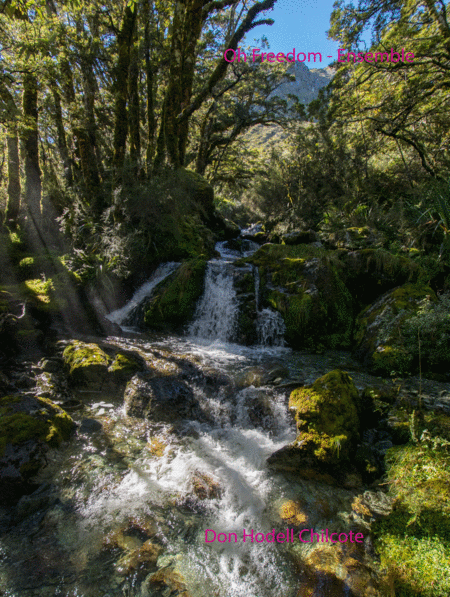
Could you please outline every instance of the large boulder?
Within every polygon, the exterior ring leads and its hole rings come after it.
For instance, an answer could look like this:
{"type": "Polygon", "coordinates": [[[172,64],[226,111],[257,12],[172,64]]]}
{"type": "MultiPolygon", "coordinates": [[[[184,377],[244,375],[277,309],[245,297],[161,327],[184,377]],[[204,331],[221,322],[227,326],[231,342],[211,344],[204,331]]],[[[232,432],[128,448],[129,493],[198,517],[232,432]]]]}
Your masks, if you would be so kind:
{"type": "Polygon", "coordinates": [[[305,478],[310,478],[330,482],[342,479],[348,471],[349,459],[359,437],[359,421],[357,412],[358,392],[351,378],[346,372],[335,370],[314,381],[311,387],[298,388],[291,393],[289,403],[290,408],[295,411],[298,435],[294,442],[271,455],[267,463],[274,469],[293,472],[305,478]]]}
{"type": "Polygon", "coordinates": [[[74,423],[69,415],[61,408],[47,399],[26,395],[15,395],[5,396],[0,399],[0,482],[2,487],[1,500],[5,503],[13,501],[28,491],[30,480],[46,462],[46,454],[49,448],[56,448],[64,441],[68,439],[74,427],[74,423]]]}
{"type": "Polygon", "coordinates": [[[375,372],[384,375],[393,373],[401,375],[412,371],[415,365],[414,360],[415,356],[403,333],[403,329],[408,320],[415,316],[424,300],[437,300],[434,292],[429,286],[409,283],[396,288],[384,294],[374,303],[363,310],[357,317],[355,329],[356,355],[364,361],[365,365],[375,372]]]}
{"type": "Polygon", "coordinates": [[[204,284],[204,277],[207,261],[201,258],[185,261],[173,274],[164,280],[157,286],[150,300],[144,305],[144,324],[149,328],[161,330],[177,330],[190,321],[194,314],[197,300],[202,296],[204,284]]]}
{"type": "Polygon", "coordinates": [[[98,391],[103,390],[115,393],[120,393],[134,373],[145,366],[144,362],[134,355],[112,349],[107,352],[97,344],[84,342],[75,340],[68,344],[63,353],[64,364],[68,372],[70,383],[77,387],[83,387],[91,391],[98,391]]]}

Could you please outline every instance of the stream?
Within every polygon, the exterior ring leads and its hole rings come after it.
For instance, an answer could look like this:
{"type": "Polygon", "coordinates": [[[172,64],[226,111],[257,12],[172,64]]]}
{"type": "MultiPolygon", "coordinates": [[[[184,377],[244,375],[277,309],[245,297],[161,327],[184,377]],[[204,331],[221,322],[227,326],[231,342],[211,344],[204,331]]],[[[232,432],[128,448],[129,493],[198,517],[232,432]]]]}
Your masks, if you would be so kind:
{"type": "MultiPolygon", "coordinates": [[[[103,392],[73,391],[81,405],[70,413],[79,426],[74,439],[64,448],[49,455],[48,466],[39,474],[37,492],[23,498],[14,512],[1,512],[0,594],[10,597],[110,597],[115,596],[160,597],[285,597],[353,595],[346,581],[348,574],[337,557],[327,555],[319,567],[318,545],[268,541],[267,536],[305,527],[341,531],[349,527],[352,501],[357,492],[301,480],[268,470],[267,457],[296,438],[295,423],[287,407],[291,388],[311,382],[333,368],[354,366],[348,353],[328,352],[321,356],[297,352],[283,346],[283,325],[276,313],[258,311],[259,345],[247,347],[233,343],[237,306],[233,283],[233,261],[240,255],[221,246],[220,256],[208,263],[204,293],[186,336],[145,335],[133,332],[134,312],[157,284],[176,269],[177,264],[165,264],[130,303],[109,318],[125,327],[127,336],[106,339],[111,345],[134,351],[150,362],[162,363],[169,377],[176,369],[191,393],[193,408],[173,413],[164,422],[126,416],[122,398],[103,392]],[[261,541],[242,540],[253,531],[261,541]]],[[[360,388],[376,379],[360,372],[353,379],[360,388]]],[[[257,279],[255,275],[257,309],[258,305],[257,279]]]]}

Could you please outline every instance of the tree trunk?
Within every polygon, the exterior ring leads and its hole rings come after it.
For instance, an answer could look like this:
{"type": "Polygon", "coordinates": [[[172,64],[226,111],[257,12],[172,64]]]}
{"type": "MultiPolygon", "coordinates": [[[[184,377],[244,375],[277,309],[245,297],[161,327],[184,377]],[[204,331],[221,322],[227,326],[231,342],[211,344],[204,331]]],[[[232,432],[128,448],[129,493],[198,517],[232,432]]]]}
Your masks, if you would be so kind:
{"type": "Polygon", "coordinates": [[[38,133],[38,111],[37,102],[38,98],[37,85],[37,80],[35,75],[29,73],[24,75],[23,88],[23,111],[24,121],[23,144],[25,179],[24,199],[27,212],[29,233],[31,234],[31,239],[35,239],[41,230],[42,224],[41,187],[41,172],[39,162],[38,133]]]}
{"type": "Polygon", "coordinates": [[[140,134],[140,113],[139,90],[139,48],[134,34],[133,39],[133,44],[131,50],[129,76],[129,119],[130,141],[130,156],[135,174],[139,177],[140,169],[140,153],[141,149],[140,134]]]}
{"type": "Polygon", "coordinates": [[[156,148],[155,144],[156,126],[154,108],[154,71],[151,59],[150,50],[151,46],[150,31],[150,20],[153,19],[153,3],[150,11],[150,2],[144,2],[144,11],[143,16],[145,24],[144,31],[144,48],[146,75],[146,93],[147,131],[148,135],[146,153],[146,169],[147,177],[150,178],[153,168],[153,162],[156,148]]]}
{"type": "Polygon", "coordinates": [[[114,156],[113,160],[116,180],[116,184],[121,182],[123,170],[128,130],[127,103],[128,89],[128,81],[130,61],[130,48],[133,38],[133,34],[136,20],[137,4],[132,7],[127,3],[124,12],[124,16],[122,26],[117,36],[118,50],[118,59],[115,71],[115,95],[114,118],[114,156]]]}
{"type": "Polygon", "coordinates": [[[95,151],[95,145],[93,145],[88,125],[81,121],[77,112],[76,99],[70,62],[66,60],[61,60],[61,69],[64,93],[70,116],[75,146],[75,154],[79,161],[83,181],[84,193],[85,197],[98,213],[102,210],[103,203],[102,193],[95,151]]]}
{"type": "Polygon", "coordinates": [[[57,134],[57,145],[59,153],[64,169],[64,177],[68,187],[73,187],[73,179],[72,166],[68,150],[65,130],[63,120],[61,104],[61,99],[55,81],[51,81],[51,86],[54,102],[54,115],[57,134]]]}

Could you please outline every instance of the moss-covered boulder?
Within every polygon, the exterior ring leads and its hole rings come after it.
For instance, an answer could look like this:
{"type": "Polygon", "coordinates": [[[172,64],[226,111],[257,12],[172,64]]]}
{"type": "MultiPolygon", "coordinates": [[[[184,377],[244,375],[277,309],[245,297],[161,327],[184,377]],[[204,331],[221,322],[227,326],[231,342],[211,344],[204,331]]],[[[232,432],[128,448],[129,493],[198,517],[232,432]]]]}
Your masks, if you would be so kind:
{"type": "Polygon", "coordinates": [[[3,396],[0,400],[0,482],[2,486],[1,499],[4,503],[11,502],[27,491],[29,480],[45,463],[45,455],[49,448],[55,448],[70,437],[74,424],[70,416],[61,408],[49,400],[28,395],[3,396]]]}
{"type": "Polygon", "coordinates": [[[197,300],[201,297],[204,285],[204,276],[207,264],[206,260],[199,258],[184,262],[174,273],[159,284],[153,293],[151,298],[144,308],[144,324],[149,328],[160,330],[177,330],[190,321],[194,314],[197,300]]]}
{"type": "Polygon", "coordinates": [[[356,319],[355,334],[356,345],[355,350],[356,355],[364,361],[365,365],[375,372],[384,375],[394,374],[403,375],[413,371],[417,367],[414,352],[404,336],[403,330],[409,319],[416,315],[424,300],[437,300],[434,292],[429,286],[418,284],[406,284],[392,290],[385,294],[374,303],[363,310],[356,319]]]}
{"type": "Polygon", "coordinates": [[[290,345],[296,348],[310,348],[315,349],[323,347],[341,348],[350,346],[353,318],[353,305],[352,298],[342,278],[342,270],[338,257],[326,250],[309,245],[288,246],[267,244],[246,260],[258,267],[261,281],[261,307],[272,307],[282,315],[286,328],[285,338],[290,345]]]}
{"type": "Polygon", "coordinates": [[[329,482],[335,479],[342,479],[347,471],[352,451],[356,445],[359,432],[359,421],[357,412],[358,392],[351,378],[346,372],[335,370],[314,381],[311,387],[298,388],[291,393],[289,404],[290,408],[295,411],[298,435],[294,443],[276,452],[269,457],[268,462],[272,468],[294,472],[305,478],[311,478],[329,482]]]}
{"type": "Polygon", "coordinates": [[[85,343],[81,341],[73,341],[63,350],[63,359],[72,385],[85,388],[91,391],[103,390],[118,393],[123,390],[128,380],[138,371],[143,368],[144,364],[137,356],[123,353],[109,348],[108,353],[95,343],[85,343]]]}
{"type": "Polygon", "coordinates": [[[339,260],[342,274],[342,279],[351,294],[358,311],[371,304],[379,297],[390,290],[407,283],[416,283],[420,280],[427,278],[427,274],[423,269],[414,259],[404,256],[395,255],[384,249],[367,248],[367,249],[349,251],[339,250],[331,253],[339,260]]]}

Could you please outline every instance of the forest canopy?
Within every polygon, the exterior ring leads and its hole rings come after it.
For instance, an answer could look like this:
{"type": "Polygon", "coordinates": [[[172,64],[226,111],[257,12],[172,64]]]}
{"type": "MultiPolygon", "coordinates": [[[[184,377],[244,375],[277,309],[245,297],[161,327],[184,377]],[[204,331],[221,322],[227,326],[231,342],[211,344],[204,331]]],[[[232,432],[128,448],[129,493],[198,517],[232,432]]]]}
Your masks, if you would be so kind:
{"type": "MultiPolygon", "coordinates": [[[[392,241],[408,248],[420,246],[421,225],[430,217],[445,235],[450,223],[444,208],[448,200],[449,154],[449,98],[450,35],[446,3],[425,1],[335,2],[328,35],[348,51],[390,52],[395,47],[414,53],[414,62],[334,62],[332,81],[308,107],[279,89],[293,74],[284,63],[228,61],[223,58],[224,49],[250,48],[248,39],[257,34],[259,25],[272,23],[270,15],[276,0],[185,0],[181,2],[142,1],[106,2],[4,1],[0,14],[1,71],[0,76],[0,109],[2,162],[0,195],[5,222],[18,223],[22,217],[30,230],[62,229],[80,251],[97,236],[102,242],[92,244],[100,254],[112,250],[104,259],[120,275],[125,238],[174,204],[180,215],[187,209],[167,174],[186,167],[214,185],[216,208],[242,225],[256,219],[285,219],[299,226],[330,228],[346,219],[348,225],[366,223],[369,213],[378,227],[390,224],[405,235],[392,241]],[[113,228],[118,236],[115,250],[111,241],[113,228]],[[268,136],[261,135],[262,127],[270,127],[268,136]]],[[[147,231],[136,246],[140,249],[162,243],[147,231]]],[[[267,49],[268,41],[263,37],[258,45],[267,49]]]]}

